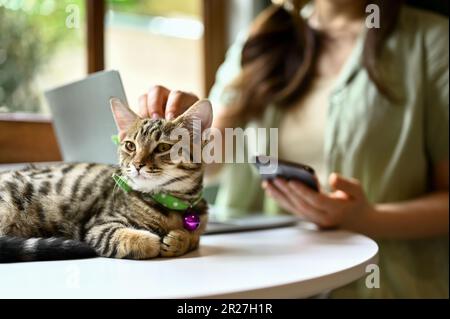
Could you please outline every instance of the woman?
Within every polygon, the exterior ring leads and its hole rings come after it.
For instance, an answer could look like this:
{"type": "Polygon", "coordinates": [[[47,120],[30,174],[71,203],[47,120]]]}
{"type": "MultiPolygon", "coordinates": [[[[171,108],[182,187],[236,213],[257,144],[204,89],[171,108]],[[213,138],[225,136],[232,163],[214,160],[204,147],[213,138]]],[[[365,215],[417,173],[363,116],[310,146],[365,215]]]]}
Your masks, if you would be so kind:
{"type": "MultiPolygon", "coordinates": [[[[339,297],[448,297],[448,121],[448,20],[437,15],[404,6],[398,1],[369,1],[379,8],[380,27],[376,29],[376,16],[366,17],[366,0],[316,0],[305,6],[299,1],[284,1],[267,9],[257,18],[248,34],[233,45],[218,73],[217,80],[210,97],[215,107],[215,128],[244,126],[279,127],[279,158],[308,164],[316,168],[323,191],[317,194],[299,183],[279,179],[258,187],[261,181],[249,164],[234,164],[224,167],[217,203],[249,211],[261,209],[273,213],[283,211],[300,216],[324,228],[341,228],[363,233],[376,239],[380,247],[380,289],[368,289],[362,281],[337,290],[333,294],[339,297]]],[[[140,99],[141,115],[173,117],[187,109],[197,98],[192,94],[155,87],[140,99]]]]}

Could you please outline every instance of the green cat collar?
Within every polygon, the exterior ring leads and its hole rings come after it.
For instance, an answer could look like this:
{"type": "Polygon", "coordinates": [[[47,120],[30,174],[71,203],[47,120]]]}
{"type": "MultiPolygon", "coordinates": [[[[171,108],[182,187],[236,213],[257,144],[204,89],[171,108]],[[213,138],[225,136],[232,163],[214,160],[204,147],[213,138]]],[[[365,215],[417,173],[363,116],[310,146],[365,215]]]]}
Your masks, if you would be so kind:
{"type": "MultiPolygon", "coordinates": [[[[186,201],[172,195],[163,193],[160,193],[152,195],[148,194],[144,194],[144,196],[148,196],[161,205],[169,209],[173,210],[184,211],[190,208],[194,207],[201,201],[202,197],[202,193],[200,193],[198,197],[192,202],[186,201]]],[[[123,190],[128,193],[133,190],[128,184],[127,180],[123,177],[113,173],[112,179],[113,178],[117,185],[123,190]]]]}
{"type": "Polygon", "coordinates": [[[159,193],[157,194],[151,195],[151,198],[163,206],[169,209],[174,210],[184,211],[190,208],[194,207],[199,203],[202,198],[202,193],[199,194],[199,195],[192,203],[181,199],[172,195],[163,193],[159,193]]]}

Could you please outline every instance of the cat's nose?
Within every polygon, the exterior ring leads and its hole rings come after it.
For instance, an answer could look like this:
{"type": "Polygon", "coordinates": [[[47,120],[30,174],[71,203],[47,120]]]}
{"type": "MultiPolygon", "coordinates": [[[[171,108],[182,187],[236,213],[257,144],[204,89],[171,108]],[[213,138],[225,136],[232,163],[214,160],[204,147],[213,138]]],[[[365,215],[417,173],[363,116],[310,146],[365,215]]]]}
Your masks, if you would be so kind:
{"type": "Polygon", "coordinates": [[[133,163],[133,164],[138,172],[139,172],[141,168],[145,166],[145,164],[143,163],[133,163]]]}

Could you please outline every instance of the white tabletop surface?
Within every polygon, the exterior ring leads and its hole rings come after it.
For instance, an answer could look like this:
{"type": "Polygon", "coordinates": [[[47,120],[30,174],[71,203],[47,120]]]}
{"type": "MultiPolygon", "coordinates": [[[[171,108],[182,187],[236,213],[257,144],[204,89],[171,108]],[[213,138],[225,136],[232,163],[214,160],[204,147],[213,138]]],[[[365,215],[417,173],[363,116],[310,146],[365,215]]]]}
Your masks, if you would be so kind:
{"type": "Polygon", "coordinates": [[[375,242],[364,236],[342,231],[319,232],[299,226],[260,231],[219,235],[209,235],[202,238],[201,248],[182,257],[170,259],[159,259],[140,261],[99,258],[81,260],[0,264],[0,298],[190,298],[207,297],[266,298],[300,298],[313,296],[328,290],[342,286],[366,275],[365,269],[368,264],[376,263],[378,248],[375,242]]]}
{"type": "MultiPolygon", "coordinates": [[[[361,235],[343,231],[316,231],[307,224],[296,226],[267,230],[218,235],[203,235],[200,249],[178,258],[140,261],[99,258],[79,260],[0,264],[0,298],[204,298],[299,298],[310,297],[335,288],[342,286],[366,275],[366,266],[377,262],[378,246],[373,240],[361,235]]],[[[16,165],[0,165],[0,170],[21,168],[23,164],[16,165]]]]}

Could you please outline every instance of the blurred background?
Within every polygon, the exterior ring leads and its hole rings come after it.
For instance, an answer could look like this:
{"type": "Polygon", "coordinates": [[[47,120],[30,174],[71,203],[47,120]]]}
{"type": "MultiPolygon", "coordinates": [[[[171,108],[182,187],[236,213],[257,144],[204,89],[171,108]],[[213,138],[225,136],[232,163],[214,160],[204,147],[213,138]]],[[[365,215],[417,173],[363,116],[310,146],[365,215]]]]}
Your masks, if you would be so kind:
{"type": "MultiPolygon", "coordinates": [[[[0,2],[0,26],[2,31],[0,37],[0,62],[1,66],[0,93],[0,103],[2,112],[18,112],[49,113],[42,99],[42,91],[46,89],[79,79],[98,68],[117,69],[121,71],[131,101],[136,101],[136,96],[154,81],[197,92],[202,90],[201,56],[203,29],[201,14],[201,4],[199,0],[168,1],[108,0],[97,8],[83,0],[51,0],[29,1],[8,0],[0,2]],[[104,63],[88,69],[88,30],[98,44],[104,38],[104,63]],[[99,35],[98,23],[93,24],[92,31],[88,29],[87,10],[96,10],[106,8],[104,15],[103,35],[99,35]]],[[[90,57],[97,62],[100,57],[90,57]]]]}
{"type": "Polygon", "coordinates": [[[223,59],[226,48],[239,29],[245,26],[267,1],[245,0],[241,1],[207,0],[21,0],[0,0],[0,112],[49,113],[42,96],[44,90],[82,78],[88,73],[104,69],[115,69],[120,70],[130,103],[137,101],[138,96],[154,83],[194,92],[204,96],[211,85],[215,70],[223,59]],[[229,27],[224,18],[231,9],[233,13],[233,27],[229,27]]]}
{"type": "Polygon", "coordinates": [[[115,69],[120,71],[130,105],[136,104],[139,96],[155,83],[169,87],[193,92],[200,96],[206,96],[213,83],[216,70],[223,60],[227,48],[241,29],[246,28],[254,16],[271,1],[265,0],[60,0],[0,0],[0,163],[59,160],[60,156],[51,123],[50,113],[43,95],[45,90],[83,78],[90,73],[106,69],[115,69]]]}
{"type": "MultiPolygon", "coordinates": [[[[207,96],[214,81],[216,70],[223,61],[227,49],[240,31],[246,29],[254,17],[264,8],[270,4],[271,0],[0,0],[0,163],[9,163],[39,161],[53,161],[61,159],[51,123],[49,112],[43,97],[44,90],[83,78],[90,73],[106,69],[117,69],[121,74],[129,104],[136,105],[139,96],[155,83],[169,87],[192,92],[202,97],[207,96]]],[[[424,1],[412,0],[407,2],[412,4],[448,14],[448,1],[434,0],[424,1]]]]}

